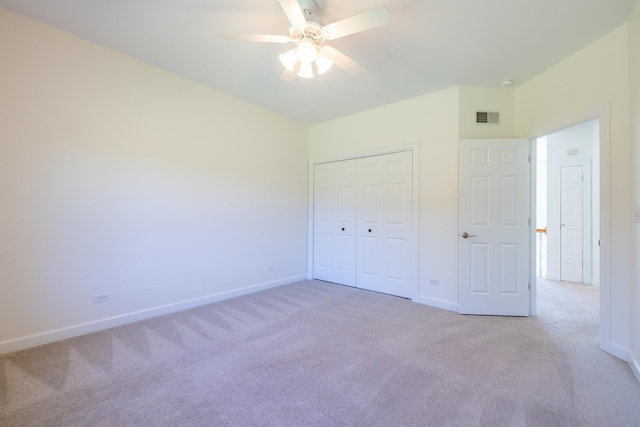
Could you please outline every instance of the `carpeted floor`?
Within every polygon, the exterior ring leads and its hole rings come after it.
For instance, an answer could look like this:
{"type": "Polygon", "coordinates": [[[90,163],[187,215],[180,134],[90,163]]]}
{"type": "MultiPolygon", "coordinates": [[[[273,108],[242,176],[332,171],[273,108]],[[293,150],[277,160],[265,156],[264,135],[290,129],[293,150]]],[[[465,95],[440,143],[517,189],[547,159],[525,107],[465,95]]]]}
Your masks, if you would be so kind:
{"type": "Polygon", "coordinates": [[[539,293],[540,317],[525,318],[463,316],[390,296],[322,282],[302,282],[0,357],[0,426],[525,426],[640,426],[640,387],[627,364],[597,349],[597,289],[582,285],[541,282],[539,293]]]}

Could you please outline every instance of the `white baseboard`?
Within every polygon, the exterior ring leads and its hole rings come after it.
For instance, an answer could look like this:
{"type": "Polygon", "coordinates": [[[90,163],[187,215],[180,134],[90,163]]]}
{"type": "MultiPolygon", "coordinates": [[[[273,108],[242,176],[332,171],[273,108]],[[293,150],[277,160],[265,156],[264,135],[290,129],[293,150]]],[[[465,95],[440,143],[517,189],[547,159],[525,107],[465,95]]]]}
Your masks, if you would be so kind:
{"type": "Polygon", "coordinates": [[[640,383],[640,362],[639,360],[634,353],[630,351],[629,354],[629,358],[628,363],[638,382],[640,383]]]}
{"type": "Polygon", "coordinates": [[[458,312],[458,303],[454,303],[449,301],[441,300],[433,298],[421,296],[416,297],[413,301],[419,303],[430,306],[447,310],[455,312],[458,312]]]}
{"type": "Polygon", "coordinates": [[[610,342],[606,343],[600,343],[600,348],[604,351],[624,361],[629,361],[629,351],[625,348],[618,345],[610,342]]]}
{"type": "Polygon", "coordinates": [[[98,320],[30,335],[3,341],[0,341],[0,354],[4,354],[83,335],[143,320],[188,309],[272,288],[307,279],[307,274],[302,274],[264,283],[249,286],[242,288],[183,301],[98,320]]]}

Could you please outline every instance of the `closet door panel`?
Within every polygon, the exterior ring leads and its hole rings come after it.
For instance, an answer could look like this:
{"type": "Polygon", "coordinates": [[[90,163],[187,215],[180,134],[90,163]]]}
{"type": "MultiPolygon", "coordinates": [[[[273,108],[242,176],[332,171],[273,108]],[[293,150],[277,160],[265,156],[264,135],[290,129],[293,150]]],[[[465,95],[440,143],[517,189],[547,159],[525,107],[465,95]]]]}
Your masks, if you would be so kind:
{"type": "Polygon", "coordinates": [[[313,219],[314,233],[313,231],[314,241],[313,250],[314,268],[313,277],[321,280],[334,281],[334,209],[334,164],[321,164],[315,166],[314,175],[314,206],[313,219]]]}
{"type": "Polygon", "coordinates": [[[357,207],[356,192],[356,172],[357,162],[353,160],[335,162],[335,179],[334,194],[335,214],[334,231],[335,235],[334,244],[334,282],[351,286],[356,286],[356,211],[357,207]]]}
{"type": "Polygon", "coordinates": [[[356,278],[356,183],[355,160],[343,161],[316,165],[314,171],[314,256],[314,267],[313,278],[346,285],[355,286],[356,278]]]}
{"type": "Polygon", "coordinates": [[[404,152],[362,159],[358,183],[358,276],[357,281],[358,287],[405,297],[414,297],[417,293],[417,280],[412,277],[411,254],[413,226],[413,191],[412,152],[404,152]]]}

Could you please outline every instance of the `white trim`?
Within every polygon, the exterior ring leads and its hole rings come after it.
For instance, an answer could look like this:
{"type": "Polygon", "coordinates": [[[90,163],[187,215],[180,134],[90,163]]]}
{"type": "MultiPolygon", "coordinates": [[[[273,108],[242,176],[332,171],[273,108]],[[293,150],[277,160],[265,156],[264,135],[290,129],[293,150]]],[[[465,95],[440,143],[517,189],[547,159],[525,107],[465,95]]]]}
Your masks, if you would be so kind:
{"type": "Polygon", "coordinates": [[[35,334],[16,338],[0,342],[0,354],[4,354],[83,335],[163,315],[177,312],[260,291],[273,288],[306,279],[305,274],[249,286],[242,288],[201,297],[111,317],[35,334]]]}
{"type": "Polygon", "coordinates": [[[447,310],[452,311],[457,313],[459,309],[458,303],[442,300],[423,296],[419,296],[412,301],[422,304],[438,308],[447,310]]]}
{"type": "Polygon", "coordinates": [[[640,383],[640,362],[633,352],[629,352],[628,357],[628,363],[638,382],[640,383]]]}
{"type": "Polygon", "coordinates": [[[420,224],[420,216],[419,212],[420,202],[420,146],[419,142],[415,142],[411,150],[413,163],[412,168],[413,175],[412,180],[413,202],[413,220],[412,224],[413,228],[412,250],[413,258],[410,264],[414,266],[414,279],[416,283],[416,298],[419,294],[420,290],[420,264],[419,260],[420,238],[419,226],[420,224]]]}
{"type": "Polygon", "coordinates": [[[319,164],[335,162],[410,151],[412,152],[413,172],[412,176],[413,202],[413,245],[412,252],[413,256],[411,262],[414,269],[414,279],[416,283],[416,294],[412,299],[418,298],[419,288],[419,237],[419,211],[420,199],[419,194],[420,176],[419,172],[420,166],[420,141],[415,141],[381,148],[368,150],[358,151],[340,156],[309,159],[308,190],[308,248],[307,252],[308,256],[307,279],[312,280],[314,275],[313,270],[313,261],[314,257],[313,244],[314,228],[313,230],[314,194],[314,171],[315,165],[319,164]]]}
{"type": "Polygon", "coordinates": [[[610,345],[605,349],[601,347],[601,349],[614,356],[626,362],[630,361],[629,360],[629,354],[628,349],[625,348],[615,343],[610,343],[610,345]]]}
{"type": "Polygon", "coordinates": [[[530,304],[530,316],[537,316],[537,272],[536,268],[537,260],[537,191],[537,160],[538,156],[537,145],[537,138],[529,138],[530,142],[530,162],[529,166],[530,170],[530,232],[530,288],[529,292],[530,304]]]}
{"type": "Polygon", "coordinates": [[[413,141],[402,144],[392,145],[375,149],[364,150],[337,156],[320,157],[309,160],[310,168],[310,176],[313,176],[312,166],[319,164],[326,163],[370,157],[381,155],[391,154],[408,151],[412,151],[415,153],[419,153],[419,141],[413,141]]]}
{"type": "Polygon", "coordinates": [[[314,234],[314,225],[313,221],[314,205],[314,179],[315,163],[309,160],[308,175],[308,224],[307,229],[308,233],[307,244],[307,274],[306,278],[309,280],[313,280],[313,274],[314,260],[313,256],[314,240],[313,238],[314,234]]]}
{"type": "Polygon", "coordinates": [[[608,103],[599,114],[599,136],[600,142],[599,146],[600,184],[600,274],[599,282],[600,286],[600,346],[603,350],[619,357],[616,345],[612,341],[612,316],[611,249],[611,172],[610,107],[608,103]]]}

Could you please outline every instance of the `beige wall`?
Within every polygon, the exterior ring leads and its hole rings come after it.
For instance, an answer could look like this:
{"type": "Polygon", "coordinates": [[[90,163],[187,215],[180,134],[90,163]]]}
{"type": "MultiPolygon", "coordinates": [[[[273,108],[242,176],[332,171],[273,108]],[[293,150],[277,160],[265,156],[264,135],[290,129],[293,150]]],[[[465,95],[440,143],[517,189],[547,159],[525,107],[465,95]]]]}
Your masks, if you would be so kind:
{"type": "Polygon", "coordinates": [[[0,9],[0,201],[0,353],[10,350],[206,302],[222,297],[296,280],[306,276],[306,247],[308,128],[297,123],[71,35],[0,9]],[[109,303],[92,304],[93,294],[110,293],[109,303]]]}
{"type": "MultiPolygon", "coordinates": [[[[640,207],[640,2],[636,2],[635,8],[631,17],[629,24],[630,83],[632,144],[634,152],[633,159],[633,166],[634,170],[633,179],[634,186],[633,207],[640,207]]],[[[634,245],[633,257],[631,261],[633,268],[633,274],[631,282],[631,323],[630,362],[639,381],[640,381],[640,224],[633,224],[633,233],[632,233],[634,245]]]]}
{"type": "MultiPolygon", "coordinates": [[[[601,219],[611,225],[610,241],[603,240],[603,252],[610,246],[611,272],[609,280],[611,293],[607,295],[606,283],[603,279],[603,300],[611,314],[611,337],[607,345],[621,356],[625,356],[629,343],[630,250],[631,246],[630,236],[631,188],[630,171],[629,109],[628,26],[625,24],[550,69],[524,84],[516,90],[516,133],[520,136],[539,136],[603,114],[607,116],[610,111],[610,132],[604,136],[610,140],[610,186],[605,186],[604,191],[610,195],[610,221],[604,215],[601,219]]],[[[600,152],[602,160],[606,162],[608,152],[600,152]]],[[[606,123],[601,123],[602,132],[606,133],[606,123]]]]}

